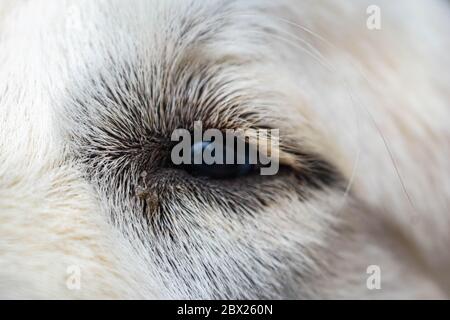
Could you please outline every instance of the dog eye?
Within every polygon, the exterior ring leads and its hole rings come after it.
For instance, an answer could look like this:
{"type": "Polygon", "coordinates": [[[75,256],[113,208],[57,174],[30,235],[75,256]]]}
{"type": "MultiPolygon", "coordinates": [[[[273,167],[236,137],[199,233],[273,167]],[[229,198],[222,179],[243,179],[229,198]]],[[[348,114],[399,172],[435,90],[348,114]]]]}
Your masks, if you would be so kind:
{"type": "Polygon", "coordinates": [[[218,161],[222,163],[218,163],[216,160],[207,163],[204,158],[205,152],[215,157],[214,143],[202,141],[193,144],[191,148],[191,159],[190,164],[185,164],[184,169],[191,174],[195,176],[202,176],[217,179],[227,179],[245,176],[253,172],[255,168],[255,165],[251,164],[249,153],[250,148],[246,144],[245,153],[243,154],[239,154],[235,147],[234,149],[223,147],[223,161],[218,161]],[[233,156],[234,161],[230,164],[225,161],[230,154],[233,156]],[[195,163],[195,159],[202,160],[199,162],[195,163]],[[238,163],[237,159],[243,159],[238,163]]]}

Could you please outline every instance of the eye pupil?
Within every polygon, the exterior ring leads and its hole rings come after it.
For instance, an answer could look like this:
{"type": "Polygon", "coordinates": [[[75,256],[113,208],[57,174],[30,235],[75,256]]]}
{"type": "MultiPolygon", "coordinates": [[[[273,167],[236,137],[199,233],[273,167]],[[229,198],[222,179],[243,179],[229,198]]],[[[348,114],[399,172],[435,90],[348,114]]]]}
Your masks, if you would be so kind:
{"type": "Polygon", "coordinates": [[[214,145],[210,142],[201,141],[193,144],[191,148],[191,164],[185,165],[185,169],[193,175],[209,177],[215,179],[223,179],[241,177],[247,175],[254,169],[253,165],[249,163],[248,148],[246,148],[245,160],[243,164],[238,164],[237,161],[233,161],[233,163],[226,163],[227,155],[230,152],[234,154],[234,159],[236,160],[236,150],[227,149],[224,145],[223,150],[223,163],[217,163],[215,162],[211,164],[205,162],[203,155],[206,149],[214,158],[215,154],[215,150],[213,149],[207,150],[214,145]],[[201,160],[201,163],[196,164],[194,161],[196,157],[201,160]]]}

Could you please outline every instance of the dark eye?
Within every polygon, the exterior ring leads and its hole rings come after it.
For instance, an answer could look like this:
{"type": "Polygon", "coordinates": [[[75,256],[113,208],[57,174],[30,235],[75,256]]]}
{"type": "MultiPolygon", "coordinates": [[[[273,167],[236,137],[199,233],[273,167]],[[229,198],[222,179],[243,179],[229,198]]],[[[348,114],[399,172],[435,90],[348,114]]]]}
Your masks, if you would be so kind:
{"type": "MultiPolygon", "coordinates": [[[[191,164],[184,165],[184,169],[193,175],[209,177],[215,179],[224,179],[240,177],[250,174],[255,169],[255,165],[250,164],[249,149],[248,145],[245,149],[245,154],[237,154],[236,148],[230,150],[223,146],[223,159],[227,159],[227,153],[233,153],[235,162],[231,164],[225,164],[226,161],[223,161],[223,164],[218,163],[206,164],[202,156],[202,161],[198,164],[194,164],[194,158],[201,155],[206,150],[212,147],[212,142],[203,142],[198,142],[192,145],[191,150],[191,164]],[[237,164],[237,157],[241,157],[244,160],[242,164],[237,164]]],[[[213,157],[216,150],[211,150],[213,157]]]]}

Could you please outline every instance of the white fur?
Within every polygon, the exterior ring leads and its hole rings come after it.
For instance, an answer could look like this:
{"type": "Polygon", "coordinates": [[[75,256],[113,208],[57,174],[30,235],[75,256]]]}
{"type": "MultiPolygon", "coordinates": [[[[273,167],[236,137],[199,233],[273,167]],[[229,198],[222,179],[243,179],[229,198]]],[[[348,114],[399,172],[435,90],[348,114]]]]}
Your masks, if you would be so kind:
{"type": "MultiPolygon", "coordinates": [[[[449,9],[445,1],[293,1],[143,1],[4,1],[0,1],[0,298],[259,298],[392,298],[447,297],[450,291],[449,264],[450,146],[449,9]],[[311,190],[307,201],[283,194],[265,210],[248,216],[225,218],[232,208],[179,194],[182,204],[170,203],[168,211],[181,217],[173,227],[179,243],[153,237],[138,214],[139,208],[128,203],[129,184],[116,189],[106,183],[114,174],[87,178],[84,166],[77,161],[78,139],[95,133],[95,127],[113,119],[145,135],[130,119],[131,115],[108,101],[92,101],[92,96],[106,97],[106,86],[112,86],[117,94],[126,96],[125,82],[138,83],[118,72],[131,63],[137,63],[157,93],[166,89],[152,65],[167,73],[167,60],[180,62],[189,51],[191,64],[215,60],[221,68],[210,67],[218,82],[229,82],[220,88],[225,101],[238,101],[247,110],[255,110],[257,120],[277,125],[285,138],[301,142],[301,147],[318,154],[335,166],[350,185],[345,194],[328,187],[321,191],[311,190]],[[382,30],[370,31],[365,27],[367,5],[378,3],[382,13],[382,30]],[[373,264],[381,265],[383,290],[370,291],[366,287],[366,267],[373,264]],[[82,267],[82,290],[67,289],[67,267],[74,265],[82,267]],[[182,36],[180,31],[182,19],[193,20],[195,27],[182,36]],[[88,105],[92,118],[79,111],[80,104],[88,105]],[[198,34],[204,31],[208,38],[198,41],[198,34]],[[176,258],[178,270],[171,265],[176,258]],[[112,224],[111,215],[119,217],[112,224]]],[[[144,123],[160,122],[152,110],[141,110],[144,123]]],[[[100,142],[111,147],[113,142],[98,133],[100,142]]],[[[168,115],[164,123],[177,122],[168,115]]]]}

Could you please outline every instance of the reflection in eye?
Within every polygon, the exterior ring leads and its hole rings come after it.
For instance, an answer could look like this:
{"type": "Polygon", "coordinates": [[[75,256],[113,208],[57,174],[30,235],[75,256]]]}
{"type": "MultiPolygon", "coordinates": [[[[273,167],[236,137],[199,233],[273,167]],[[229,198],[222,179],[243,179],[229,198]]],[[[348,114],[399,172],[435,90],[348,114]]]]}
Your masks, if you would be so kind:
{"type": "Polygon", "coordinates": [[[255,166],[250,164],[249,147],[245,147],[245,155],[236,155],[236,148],[231,150],[225,147],[223,149],[223,159],[226,159],[229,152],[234,153],[234,158],[241,157],[244,159],[243,164],[239,164],[235,160],[233,164],[222,164],[220,164],[215,162],[211,164],[206,163],[201,155],[206,151],[211,151],[211,153],[214,157],[215,150],[207,149],[212,147],[214,143],[202,141],[193,144],[191,148],[191,164],[184,165],[185,170],[193,175],[209,177],[215,179],[223,179],[241,177],[249,174],[254,170],[255,166]],[[201,163],[197,164],[193,164],[196,156],[202,159],[201,163]]]}

